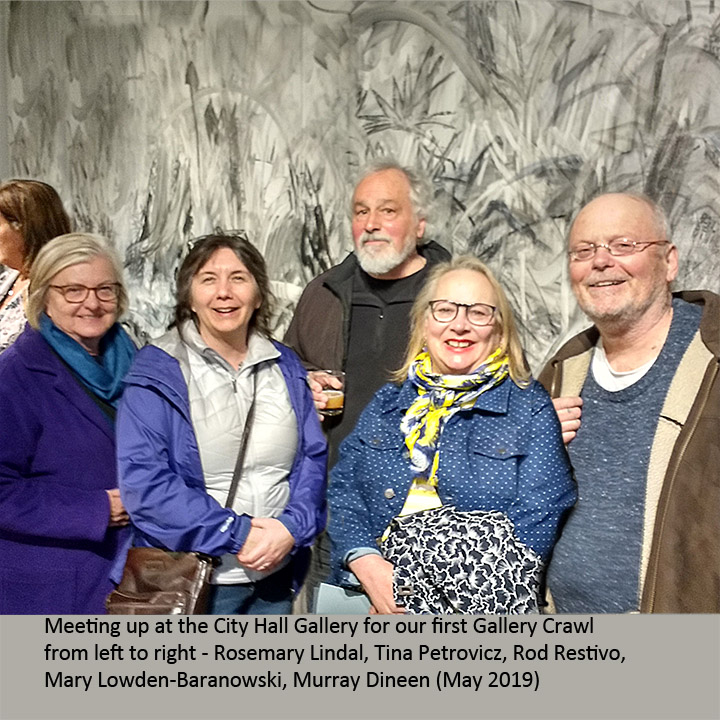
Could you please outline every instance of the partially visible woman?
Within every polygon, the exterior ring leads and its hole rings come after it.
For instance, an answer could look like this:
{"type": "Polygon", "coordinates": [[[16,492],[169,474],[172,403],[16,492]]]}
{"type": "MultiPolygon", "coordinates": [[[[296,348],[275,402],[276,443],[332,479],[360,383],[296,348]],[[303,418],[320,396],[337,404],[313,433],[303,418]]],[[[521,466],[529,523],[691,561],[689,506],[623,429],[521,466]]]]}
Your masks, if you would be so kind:
{"type": "Polygon", "coordinates": [[[0,184],[0,354],[19,336],[26,324],[24,301],[31,267],[35,258],[42,247],[52,238],[71,232],[70,222],[57,193],[50,185],[39,181],[16,179],[0,184]]]}
{"type": "Polygon", "coordinates": [[[340,460],[332,470],[328,496],[335,582],[350,585],[354,575],[369,596],[375,613],[508,613],[537,611],[542,570],[556,541],[562,517],[575,502],[576,493],[556,414],[547,392],[529,376],[507,297],[489,270],[477,258],[465,257],[435,267],[411,310],[411,337],[404,367],[375,396],[340,449],[340,460]]]}
{"type": "Polygon", "coordinates": [[[111,573],[119,579],[129,538],[128,518],[120,499],[116,478],[114,418],[124,376],[130,366],[136,347],[116,321],[128,305],[117,255],[102,238],[82,233],[58,236],[40,250],[32,266],[27,307],[29,325],[0,359],[0,559],[0,614],[102,614],[106,595],[113,589],[111,573]]]}
{"type": "Polygon", "coordinates": [[[291,350],[270,339],[271,295],[265,262],[258,250],[243,236],[211,235],[196,242],[179,269],[174,328],[140,351],[130,373],[118,418],[118,451],[121,493],[134,525],[136,545],[205,553],[223,559],[212,575],[211,614],[278,614],[291,612],[292,588],[300,583],[307,565],[308,549],[325,522],[326,447],[301,362],[291,350]],[[253,396],[255,406],[241,478],[232,508],[225,507],[253,396]]]}

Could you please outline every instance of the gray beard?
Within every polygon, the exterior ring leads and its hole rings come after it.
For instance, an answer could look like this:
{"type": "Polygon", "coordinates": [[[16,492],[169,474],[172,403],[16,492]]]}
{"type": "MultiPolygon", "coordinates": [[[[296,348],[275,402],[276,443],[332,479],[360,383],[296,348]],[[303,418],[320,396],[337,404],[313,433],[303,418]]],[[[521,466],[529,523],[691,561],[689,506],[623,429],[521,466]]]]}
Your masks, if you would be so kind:
{"type": "Polygon", "coordinates": [[[416,245],[414,241],[406,243],[402,250],[398,251],[390,244],[379,251],[368,250],[362,243],[362,237],[360,247],[356,248],[355,253],[358,261],[362,269],[367,273],[371,275],[383,275],[395,269],[411,256],[416,250],[416,245]]]}

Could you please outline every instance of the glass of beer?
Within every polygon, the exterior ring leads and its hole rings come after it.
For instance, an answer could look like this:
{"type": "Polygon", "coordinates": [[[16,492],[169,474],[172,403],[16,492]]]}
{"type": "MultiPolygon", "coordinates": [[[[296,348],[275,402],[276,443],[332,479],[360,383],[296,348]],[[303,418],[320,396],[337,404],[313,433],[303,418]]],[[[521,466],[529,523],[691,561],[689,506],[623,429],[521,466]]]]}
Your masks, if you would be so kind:
{"type": "Polygon", "coordinates": [[[328,417],[340,415],[343,411],[344,403],[345,373],[341,371],[331,370],[318,370],[309,372],[309,377],[317,382],[322,386],[322,390],[326,397],[326,407],[317,411],[321,414],[328,417]]]}

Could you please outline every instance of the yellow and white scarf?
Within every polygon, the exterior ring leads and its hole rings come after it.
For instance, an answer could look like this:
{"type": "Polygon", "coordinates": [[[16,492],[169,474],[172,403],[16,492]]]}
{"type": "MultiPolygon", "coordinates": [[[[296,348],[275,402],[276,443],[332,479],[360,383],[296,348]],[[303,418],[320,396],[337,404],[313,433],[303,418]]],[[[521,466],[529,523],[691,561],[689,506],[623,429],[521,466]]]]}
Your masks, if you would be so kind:
{"type": "Polygon", "coordinates": [[[508,359],[498,348],[476,371],[468,375],[443,375],[433,373],[430,356],[426,351],[420,353],[409,368],[408,377],[417,387],[417,398],[407,410],[400,427],[405,437],[405,441],[415,478],[399,516],[403,516],[442,505],[437,492],[438,480],[437,475],[439,460],[439,441],[444,427],[449,419],[460,410],[472,408],[480,395],[503,382],[509,373],[508,359]]]}

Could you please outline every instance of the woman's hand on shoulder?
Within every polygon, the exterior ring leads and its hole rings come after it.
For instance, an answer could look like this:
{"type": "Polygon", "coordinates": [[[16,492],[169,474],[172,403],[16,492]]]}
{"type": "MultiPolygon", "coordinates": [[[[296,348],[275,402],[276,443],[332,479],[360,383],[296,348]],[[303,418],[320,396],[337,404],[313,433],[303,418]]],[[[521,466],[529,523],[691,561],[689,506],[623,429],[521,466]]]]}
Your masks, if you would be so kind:
{"type": "Polygon", "coordinates": [[[237,554],[238,562],[244,567],[248,569],[262,572],[271,570],[281,562],[294,547],[295,541],[292,535],[279,520],[272,518],[253,518],[251,522],[251,529],[242,548],[237,554]]]}
{"type": "Polygon", "coordinates": [[[119,489],[116,488],[111,490],[106,490],[110,504],[110,516],[108,524],[109,527],[119,527],[127,525],[129,522],[129,516],[122,502],[119,489]]]}
{"type": "Polygon", "coordinates": [[[583,402],[580,397],[558,397],[552,401],[559,420],[561,424],[563,442],[567,445],[576,435],[581,423],[582,406],[583,402]]]}
{"type": "Polygon", "coordinates": [[[364,590],[370,598],[372,605],[369,614],[404,614],[404,609],[396,605],[393,599],[393,564],[376,554],[369,554],[360,557],[350,563],[349,567],[361,583],[364,590]]]}

